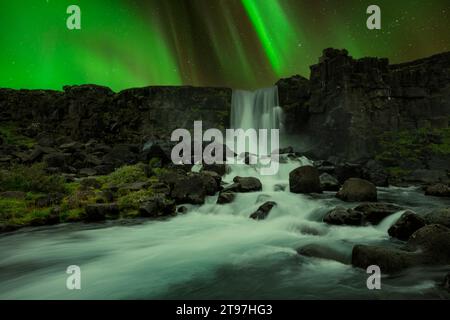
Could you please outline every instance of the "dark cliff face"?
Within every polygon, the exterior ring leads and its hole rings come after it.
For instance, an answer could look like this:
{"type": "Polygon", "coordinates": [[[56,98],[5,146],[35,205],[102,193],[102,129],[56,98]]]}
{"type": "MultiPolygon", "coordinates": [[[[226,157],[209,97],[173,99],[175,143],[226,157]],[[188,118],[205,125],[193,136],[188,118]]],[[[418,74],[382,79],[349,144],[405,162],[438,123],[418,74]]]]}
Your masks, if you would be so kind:
{"type": "Polygon", "coordinates": [[[280,103],[288,114],[286,128],[293,133],[301,133],[313,143],[313,152],[322,157],[338,155],[351,160],[372,157],[377,151],[378,137],[385,132],[426,127],[438,128],[447,127],[450,115],[450,52],[403,64],[389,65],[388,59],[366,58],[355,60],[344,50],[326,49],[318,64],[311,66],[311,76],[310,80],[298,76],[278,81],[280,103]]]}
{"type": "Polygon", "coordinates": [[[68,136],[74,140],[87,141],[92,138],[100,139],[106,142],[114,143],[121,142],[140,142],[144,139],[152,137],[168,138],[173,130],[177,128],[193,129],[194,120],[203,120],[203,128],[223,128],[228,125],[232,90],[225,88],[174,87],[150,87],[130,89],[115,93],[106,87],[90,85],[64,87],[64,92],[45,90],[22,90],[0,89],[0,120],[14,121],[30,136],[43,131],[68,136]]]}

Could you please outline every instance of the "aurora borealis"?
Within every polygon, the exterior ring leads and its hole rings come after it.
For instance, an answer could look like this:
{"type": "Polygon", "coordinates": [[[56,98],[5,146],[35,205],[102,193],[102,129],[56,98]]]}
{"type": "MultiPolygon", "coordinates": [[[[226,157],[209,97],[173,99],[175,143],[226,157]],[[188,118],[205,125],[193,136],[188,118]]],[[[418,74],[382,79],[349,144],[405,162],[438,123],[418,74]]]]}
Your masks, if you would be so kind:
{"type": "Polygon", "coordinates": [[[2,49],[0,53],[0,87],[61,89],[66,84],[94,83],[109,86],[115,90],[148,85],[177,85],[226,86],[236,88],[253,88],[271,85],[280,78],[296,74],[309,76],[309,66],[317,62],[322,50],[327,47],[347,48],[353,57],[373,56],[388,57],[392,63],[407,61],[450,50],[450,2],[446,0],[378,0],[374,1],[358,0],[166,0],[133,1],[116,0],[1,0],[0,20],[2,49]],[[71,3],[80,6],[82,13],[82,30],[71,30],[66,29],[66,9],[71,3]],[[368,30],[366,26],[366,8],[373,3],[379,5],[382,13],[382,30],[368,30]]]}

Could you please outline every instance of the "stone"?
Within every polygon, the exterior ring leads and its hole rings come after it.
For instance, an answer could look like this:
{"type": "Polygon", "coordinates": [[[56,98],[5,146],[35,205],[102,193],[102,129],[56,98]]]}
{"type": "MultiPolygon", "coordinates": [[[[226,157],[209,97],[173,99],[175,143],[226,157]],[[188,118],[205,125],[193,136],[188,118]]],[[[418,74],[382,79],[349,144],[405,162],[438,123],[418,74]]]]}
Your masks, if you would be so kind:
{"type": "Polygon", "coordinates": [[[304,256],[317,258],[336,261],[345,264],[351,264],[351,256],[328,246],[322,244],[312,243],[297,249],[297,253],[304,256]]]}
{"type": "Polygon", "coordinates": [[[233,202],[235,198],[235,193],[233,192],[220,192],[217,200],[217,204],[227,204],[233,202]]]}
{"type": "Polygon", "coordinates": [[[424,218],[426,222],[426,224],[437,224],[445,226],[449,228],[450,228],[450,207],[448,208],[441,208],[435,209],[425,215],[424,218]]]}
{"type": "Polygon", "coordinates": [[[259,179],[258,179],[254,177],[241,177],[237,176],[233,178],[233,183],[234,181],[237,185],[237,192],[250,192],[261,191],[262,189],[262,185],[259,179]]]}
{"type": "Polygon", "coordinates": [[[379,246],[355,245],[352,251],[352,265],[366,270],[368,266],[375,265],[379,266],[382,273],[395,273],[407,268],[420,264],[421,258],[418,253],[411,252],[404,250],[383,247],[379,246]]]}
{"type": "Polygon", "coordinates": [[[388,216],[405,209],[395,204],[387,203],[374,203],[368,202],[370,203],[363,203],[355,207],[354,210],[362,212],[365,222],[367,222],[375,225],[379,223],[388,216]]]}
{"type": "Polygon", "coordinates": [[[412,234],[409,239],[407,245],[411,249],[421,253],[423,257],[423,264],[441,265],[450,264],[450,229],[442,225],[433,224],[427,225],[421,228],[412,234]]]}
{"type": "Polygon", "coordinates": [[[320,180],[320,185],[322,190],[325,191],[338,191],[340,187],[340,185],[337,179],[331,175],[325,172],[321,174],[319,178],[320,180]]]}
{"type": "Polygon", "coordinates": [[[312,166],[302,166],[290,172],[289,177],[289,182],[290,192],[297,193],[321,193],[322,191],[320,183],[319,174],[318,170],[312,166]]]}
{"type": "Polygon", "coordinates": [[[101,221],[110,218],[118,218],[120,213],[119,206],[114,203],[109,204],[88,204],[85,208],[85,213],[83,217],[84,221],[92,222],[101,221]]]}
{"type": "Polygon", "coordinates": [[[250,219],[251,218],[255,220],[262,220],[266,219],[273,207],[277,205],[276,202],[271,201],[267,201],[269,202],[266,202],[258,208],[255,212],[250,215],[250,219]]]}
{"type": "Polygon", "coordinates": [[[344,201],[352,202],[371,201],[377,201],[377,190],[374,184],[366,180],[361,179],[357,178],[351,178],[346,180],[341,188],[336,195],[336,197],[344,201]]]}
{"type": "Polygon", "coordinates": [[[361,212],[351,209],[346,209],[342,207],[337,207],[326,214],[323,220],[325,223],[335,225],[348,225],[359,226],[363,224],[363,215],[361,212]]]}
{"type": "Polygon", "coordinates": [[[406,211],[388,230],[388,234],[392,237],[405,241],[408,240],[411,235],[416,231],[424,226],[425,226],[425,219],[419,216],[415,213],[411,211],[406,211]]]}
{"type": "Polygon", "coordinates": [[[430,186],[427,186],[425,190],[425,195],[435,196],[440,197],[450,197],[450,186],[447,185],[442,183],[438,183],[430,186]]]}
{"type": "Polygon", "coordinates": [[[159,196],[155,196],[142,204],[139,209],[139,214],[143,217],[161,217],[175,215],[176,213],[176,207],[175,202],[164,197],[159,196]]]}

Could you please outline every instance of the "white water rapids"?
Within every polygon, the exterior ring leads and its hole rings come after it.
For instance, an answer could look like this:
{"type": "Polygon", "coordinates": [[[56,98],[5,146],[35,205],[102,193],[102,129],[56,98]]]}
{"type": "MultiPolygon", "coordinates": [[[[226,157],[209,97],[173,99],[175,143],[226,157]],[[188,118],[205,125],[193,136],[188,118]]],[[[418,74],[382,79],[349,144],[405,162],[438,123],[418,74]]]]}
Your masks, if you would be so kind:
{"type": "MultiPolygon", "coordinates": [[[[237,194],[233,204],[215,205],[217,196],[209,197],[203,206],[190,206],[187,214],[161,221],[140,220],[91,224],[70,224],[21,230],[11,234],[0,235],[0,299],[7,299],[186,299],[247,299],[270,298],[274,299],[411,298],[437,298],[441,293],[436,288],[436,282],[443,275],[442,270],[427,269],[410,272],[392,278],[383,276],[382,290],[369,291],[366,286],[367,275],[364,271],[336,261],[300,256],[295,250],[310,243],[323,244],[349,257],[354,244],[370,243],[379,244],[389,242],[387,230],[399,215],[389,217],[378,226],[355,227],[326,225],[322,221],[323,214],[336,205],[353,206],[334,198],[334,193],[312,196],[289,193],[288,172],[310,162],[305,158],[288,160],[281,164],[277,175],[261,177],[255,167],[242,164],[232,165],[230,173],[223,177],[224,182],[231,182],[234,176],[256,176],[262,181],[263,191],[237,194]],[[81,290],[66,290],[66,267],[77,264],[81,269],[81,290]],[[265,221],[249,220],[249,215],[268,199],[277,203],[265,221]]],[[[427,198],[413,188],[383,188],[378,190],[380,199],[407,206],[419,212],[434,206],[444,206],[438,200],[427,198]]],[[[272,110],[261,113],[261,124],[269,120],[272,110]]],[[[242,124],[248,123],[248,110],[242,110],[242,124]]],[[[238,97],[246,100],[248,95],[244,94],[238,97]]]]}

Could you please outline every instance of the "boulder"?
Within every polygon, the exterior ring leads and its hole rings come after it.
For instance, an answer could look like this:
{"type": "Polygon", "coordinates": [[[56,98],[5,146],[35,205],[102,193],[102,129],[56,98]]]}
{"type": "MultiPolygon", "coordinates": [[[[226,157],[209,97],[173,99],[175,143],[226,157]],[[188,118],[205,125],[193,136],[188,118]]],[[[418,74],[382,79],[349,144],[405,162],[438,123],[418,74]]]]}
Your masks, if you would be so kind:
{"type": "Polygon", "coordinates": [[[342,207],[337,207],[326,214],[323,220],[325,223],[335,225],[348,225],[359,226],[363,224],[363,215],[361,212],[351,209],[346,209],[342,207]]]}
{"type": "Polygon", "coordinates": [[[355,245],[352,251],[352,264],[353,266],[365,269],[372,265],[376,265],[380,267],[382,273],[393,273],[398,272],[404,269],[412,267],[420,263],[421,258],[418,253],[411,252],[404,250],[383,247],[379,246],[355,245]]]}
{"type": "Polygon", "coordinates": [[[362,212],[365,222],[367,222],[375,225],[381,222],[385,218],[390,215],[399,211],[403,210],[405,209],[394,204],[386,203],[372,203],[365,203],[358,205],[353,209],[357,211],[362,212]]]}
{"type": "MultiPolygon", "coordinates": [[[[201,173],[203,175],[209,176],[213,178],[215,180],[216,184],[214,189],[217,190],[218,187],[220,187],[222,180],[221,176],[217,173],[213,171],[210,171],[202,170],[201,173]]],[[[206,177],[205,179],[207,179],[206,177]]]]}
{"type": "Polygon", "coordinates": [[[340,185],[337,179],[331,175],[325,172],[321,174],[319,178],[320,180],[320,185],[322,190],[325,191],[338,191],[340,187],[340,185]]]}
{"type": "Polygon", "coordinates": [[[447,227],[450,228],[450,207],[448,208],[442,208],[436,209],[426,214],[424,217],[426,224],[439,224],[447,227]]]}
{"type": "Polygon", "coordinates": [[[336,195],[336,197],[344,201],[352,202],[371,201],[377,201],[377,190],[374,184],[366,180],[357,178],[351,178],[346,180],[341,188],[336,195]]]}
{"type": "Polygon", "coordinates": [[[423,218],[411,211],[406,211],[388,230],[388,234],[392,237],[405,241],[408,240],[411,235],[416,231],[424,226],[425,226],[425,221],[423,218]]]}
{"type": "Polygon", "coordinates": [[[450,264],[450,229],[442,225],[433,224],[427,225],[421,228],[412,234],[409,239],[407,245],[411,250],[415,250],[421,253],[423,257],[423,263],[426,264],[439,265],[450,264]]]}
{"type": "Polygon", "coordinates": [[[297,249],[297,253],[304,256],[317,258],[331,260],[343,263],[344,264],[350,264],[351,260],[350,255],[344,253],[325,245],[314,243],[312,243],[297,249]]]}
{"type": "Polygon", "coordinates": [[[110,204],[88,204],[85,208],[85,213],[83,217],[84,220],[90,222],[100,221],[104,220],[108,218],[116,218],[118,217],[120,213],[119,207],[116,203],[112,203],[110,204]]]}
{"type": "Polygon", "coordinates": [[[298,168],[297,168],[290,172],[289,177],[289,183],[290,191],[294,193],[321,193],[322,191],[320,183],[319,172],[315,167],[311,166],[303,166],[298,168]]]}
{"type": "Polygon", "coordinates": [[[440,197],[450,197],[450,186],[447,185],[442,183],[438,183],[438,184],[431,185],[426,187],[425,191],[425,195],[435,196],[440,197]]]}
{"type": "Polygon", "coordinates": [[[160,196],[155,196],[145,202],[140,206],[139,210],[139,214],[143,217],[160,217],[167,216],[176,215],[176,206],[174,201],[160,196]]]}
{"type": "Polygon", "coordinates": [[[227,204],[233,202],[235,198],[235,193],[233,192],[220,192],[220,193],[217,200],[217,204],[227,204]]]}
{"type": "Polygon", "coordinates": [[[261,191],[262,189],[262,185],[259,179],[258,179],[254,177],[241,177],[237,176],[233,178],[233,182],[237,183],[236,189],[237,187],[237,192],[248,192],[261,191]]]}
{"type": "Polygon", "coordinates": [[[203,204],[206,196],[209,195],[211,196],[220,190],[215,179],[211,175],[199,173],[190,173],[186,175],[179,173],[172,173],[172,175],[167,175],[162,179],[165,181],[171,186],[171,197],[175,200],[177,204],[185,203],[196,204],[203,204]]]}
{"type": "Polygon", "coordinates": [[[258,208],[255,212],[250,215],[250,219],[251,218],[255,220],[262,220],[266,219],[273,207],[276,206],[276,202],[271,201],[267,201],[269,202],[266,202],[258,208]]]}

